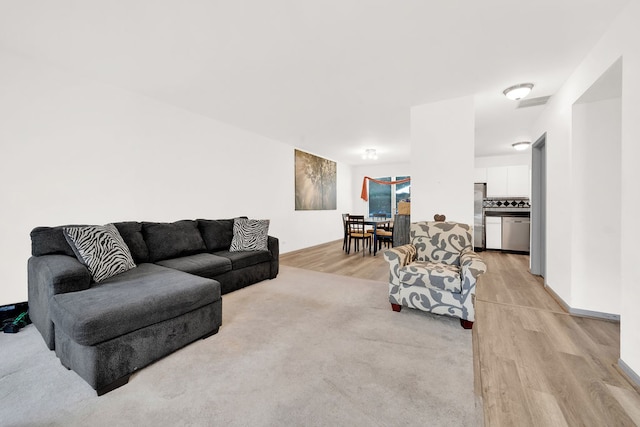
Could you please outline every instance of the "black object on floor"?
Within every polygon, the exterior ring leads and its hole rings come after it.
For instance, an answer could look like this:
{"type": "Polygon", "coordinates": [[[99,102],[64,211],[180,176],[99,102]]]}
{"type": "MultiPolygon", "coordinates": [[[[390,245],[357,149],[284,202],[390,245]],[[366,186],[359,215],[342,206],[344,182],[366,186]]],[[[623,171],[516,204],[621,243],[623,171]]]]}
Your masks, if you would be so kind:
{"type": "Polygon", "coordinates": [[[30,320],[27,311],[23,312],[14,319],[6,319],[3,323],[2,329],[6,333],[17,333],[23,327],[30,323],[30,320]]]}

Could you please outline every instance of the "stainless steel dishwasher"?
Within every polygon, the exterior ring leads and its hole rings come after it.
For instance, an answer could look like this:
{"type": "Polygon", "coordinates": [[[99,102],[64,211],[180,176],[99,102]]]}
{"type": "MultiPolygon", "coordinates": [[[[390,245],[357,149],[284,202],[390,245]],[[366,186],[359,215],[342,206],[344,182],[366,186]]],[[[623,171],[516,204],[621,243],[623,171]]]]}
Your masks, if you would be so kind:
{"type": "Polygon", "coordinates": [[[530,220],[528,217],[504,216],[502,218],[502,250],[506,250],[528,252],[530,251],[530,220]]]}

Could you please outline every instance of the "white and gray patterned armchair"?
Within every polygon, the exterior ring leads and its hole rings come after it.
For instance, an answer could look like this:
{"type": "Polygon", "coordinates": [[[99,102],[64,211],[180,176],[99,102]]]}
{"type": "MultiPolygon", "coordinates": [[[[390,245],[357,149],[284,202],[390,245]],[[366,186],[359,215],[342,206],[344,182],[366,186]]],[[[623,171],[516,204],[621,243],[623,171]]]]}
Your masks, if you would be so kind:
{"type": "Polygon", "coordinates": [[[462,326],[466,329],[471,329],[475,320],[474,304],[477,277],[486,271],[486,266],[478,254],[473,251],[470,229],[469,225],[452,222],[418,222],[410,224],[410,243],[385,251],[384,256],[390,265],[389,300],[394,311],[400,311],[402,306],[460,318],[462,326]]]}

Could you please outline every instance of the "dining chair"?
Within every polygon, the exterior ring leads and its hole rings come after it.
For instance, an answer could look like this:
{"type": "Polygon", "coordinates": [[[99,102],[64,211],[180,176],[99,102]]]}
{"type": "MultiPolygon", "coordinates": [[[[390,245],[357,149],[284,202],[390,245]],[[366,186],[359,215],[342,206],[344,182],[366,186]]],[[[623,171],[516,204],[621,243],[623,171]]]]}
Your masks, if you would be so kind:
{"type": "Polygon", "coordinates": [[[383,242],[386,248],[392,247],[393,243],[393,226],[385,228],[378,228],[376,231],[376,240],[378,244],[378,250],[381,250],[383,242]]]}
{"type": "MultiPolygon", "coordinates": [[[[386,220],[386,214],[384,213],[372,213],[371,215],[370,213],[370,217],[375,220],[386,220]]],[[[370,228],[370,229],[366,230],[371,233],[373,233],[374,232],[374,228],[370,228]]],[[[377,229],[377,227],[375,228],[376,229],[377,229]]]]}
{"type": "Polygon", "coordinates": [[[343,250],[345,251],[347,250],[348,236],[349,231],[348,228],[348,221],[349,215],[348,213],[344,213],[343,215],[342,213],[343,236],[343,250]]]}
{"type": "Polygon", "coordinates": [[[355,252],[359,250],[359,242],[362,241],[363,251],[363,258],[365,254],[366,244],[368,241],[369,247],[369,253],[371,250],[372,234],[365,230],[364,217],[363,215],[348,215],[348,243],[347,252],[349,255],[351,248],[351,243],[355,238],[354,248],[355,252]]]}

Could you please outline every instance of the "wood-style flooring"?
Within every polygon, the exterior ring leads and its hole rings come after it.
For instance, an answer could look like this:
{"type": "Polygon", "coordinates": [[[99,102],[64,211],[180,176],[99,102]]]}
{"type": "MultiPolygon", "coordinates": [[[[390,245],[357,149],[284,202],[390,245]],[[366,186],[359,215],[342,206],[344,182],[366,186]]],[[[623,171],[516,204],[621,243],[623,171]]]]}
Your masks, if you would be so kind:
{"type": "MultiPolygon", "coordinates": [[[[640,393],[619,370],[617,363],[619,356],[619,323],[569,315],[544,288],[543,279],[529,273],[529,256],[487,251],[480,253],[488,266],[488,272],[479,279],[476,296],[476,322],[473,329],[475,392],[482,398],[485,426],[640,426],[640,393]]],[[[337,241],[281,255],[280,264],[306,269],[388,282],[388,266],[380,252],[374,257],[368,253],[363,257],[362,252],[347,254],[341,249],[342,241],[337,241]]]]}

